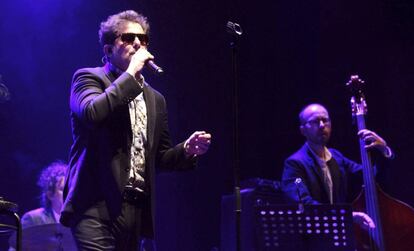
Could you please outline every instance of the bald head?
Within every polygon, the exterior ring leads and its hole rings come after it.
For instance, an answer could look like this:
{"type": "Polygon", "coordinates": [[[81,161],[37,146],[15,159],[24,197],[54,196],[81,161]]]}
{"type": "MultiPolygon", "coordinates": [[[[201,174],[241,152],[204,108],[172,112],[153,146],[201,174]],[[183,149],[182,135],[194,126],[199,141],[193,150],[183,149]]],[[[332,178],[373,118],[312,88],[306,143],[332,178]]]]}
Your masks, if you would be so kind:
{"type": "Polygon", "coordinates": [[[310,104],[304,107],[299,114],[299,119],[300,125],[304,125],[308,120],[311,115],[315,113],[322,113],[326,114],[327,117],[329,117],[329,114],[326,108],[320,104],[316,103],[312,103],[314,104],[310,104]]]}
{"type": "Polygon", "coordinates": [[[331,123],[327,109],[323,106],[319,104],[311,104],[302,109],[299,115],[300,125],[300,130],[302,134],[306,137],[308,143],[314,146],[324,146],[328,143],[331,133],[331,123]]]}

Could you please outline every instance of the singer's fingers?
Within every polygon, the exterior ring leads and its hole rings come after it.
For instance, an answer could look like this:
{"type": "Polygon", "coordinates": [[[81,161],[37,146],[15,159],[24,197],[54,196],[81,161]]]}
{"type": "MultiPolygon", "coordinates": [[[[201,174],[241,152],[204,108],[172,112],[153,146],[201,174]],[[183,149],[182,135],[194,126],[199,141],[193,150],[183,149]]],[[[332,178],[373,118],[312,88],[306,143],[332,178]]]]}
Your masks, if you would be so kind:
{"type": "Polygon", "coordinates": [[[207,133],[205,133],[200,135],[199,134],[198,138],[209,139],[211,139],[211,134],[207,133]]]}
{"type": "Polygon", "coordinates": [[[207,141],[211,140],[211,135],[209,134],[202,134],[204,135],[199,135],[193,139],[196,141],[207,141]]]}
{"type": "Polygon", "coordinates": [[[191,135],[193,136],[197,136],[207,133],[204,131],[196,131],[191,135]]]}
{"type": "Polygon", "coordinates": [[[140,47],[136,52],[135,54],[139,54],[138,53],[142,54],[145,59],[145,61],[154,59],[154,56],[148,51],[146,47],[140,47]]]}
{"type": "Polygon", "coordinates": [[[153,55],[144,48],[140,47],[137,51],[136,50],[133,54],[127,70],[128,73],[134,76],[138,73],[141,72],[142,69],[148,60],[152,60],[154,57],[153,55]]]}
{"type": "Polygon", "coordinates": [[[148,53],[148,59],[153,60],[154,58],[154,56],[150,53],[147,51],[148,53]]]}
{"type": "Polygon", "coordinates": [[[185,145],[185,149],[187,154],[194,155],[201,155],[207,152],[209,148],[209,146],[211,142],[211,136],[210,134],[205,132],[206,131],[195,131],[189,138],[186,142],[185,145]]]}
{"type": "Polygon", "coordinates": [[[141,49],[138,49],[134,55],[135,56],[136,54],[138,58],[144,62],[146,62],[146,61],[154,59],[154,57],[149,51],[144,48],[139,48],[141,49]]]}
{"type": "Polygon", "coordinates": [[[209,134],[204,134],[200,135],[197,135],[190,138],[189,142],[195,144],[202,144],[209,145],[211,142],[211,135],[209,134]]]}

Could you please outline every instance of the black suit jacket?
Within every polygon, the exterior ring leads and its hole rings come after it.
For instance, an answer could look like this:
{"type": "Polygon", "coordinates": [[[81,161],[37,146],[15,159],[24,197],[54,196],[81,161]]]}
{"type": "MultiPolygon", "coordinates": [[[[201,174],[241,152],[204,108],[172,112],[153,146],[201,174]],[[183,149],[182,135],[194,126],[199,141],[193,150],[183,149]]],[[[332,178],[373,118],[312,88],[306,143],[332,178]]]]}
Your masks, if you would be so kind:
{"type": "Polygon", "coordinates": [[[173,147],[171,144],[168,127],[168,119],[165,98],[146,83],[142,89],[136,80],[126,72],[118,76],[106,66],[102,67],[80,69],[74,75],[71,88],[70,102],[73,143],[70,152],[69,171],[64,189],[64,203],[60,223],[72,227],[77,221],[89,208],[103,203],[106,208],[111,219],[116,217],[121,213],[122,193],[129,177],[130,165],[130,150],[132,142],[132,135],[128,104],[143,91],[147,109],[147,144],[145,148],[146,159],[145,174],[146,186],[145,191],[150,197],[151,202],[150,209],[146,214],[151,216],[147,227],[148,235],[151,235],[154,215],[155,175],[155,166],[168,169],[191,169],[195,164],[195,159],[186,159],[184,155],[183,142],[173,147]]]}
{"type": "MultiPolygon", "coordinates": [[[[330,203],[327,191],[325,189],[323,182],[323,175],[321,170],[315,157],[312,153],[309,147],[305,144],[295,153],[288,158],[285,162],[282,177],[282,181],[283,189],[288,197],[294,201],[298,202],[300,200],[306,204],[311,204],[330,203]],[[303,181],[297,185],[295,183],[295,178],[299,178],[303,181]]],[[[329,149],[332,155],[331,163],[328,166],[331,174],[333,185],[333,203],[342,203],[349,202],[348,181],[352,175],[361,170],[362,166],[344,157],[340,152],[334,149],[329,149]]],[[[361,176],[361,172],[355,176],[361,176]]]]}

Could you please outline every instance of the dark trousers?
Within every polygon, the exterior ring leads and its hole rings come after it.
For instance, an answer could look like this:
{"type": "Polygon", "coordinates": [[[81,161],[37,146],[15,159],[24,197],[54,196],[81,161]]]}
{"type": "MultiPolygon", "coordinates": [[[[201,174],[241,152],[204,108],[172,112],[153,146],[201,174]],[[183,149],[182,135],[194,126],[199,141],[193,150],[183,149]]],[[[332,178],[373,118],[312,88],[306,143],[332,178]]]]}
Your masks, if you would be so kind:
{"type": "MultiPolygon", "coordinates": [[[[97,217],[85,215],[76,226],[71,229],[79,251],[136,251],[140,250],[140,232],[142,221],[142,217],[143,211],[141,207],[127,202],[123,202],[121,215],[116,218],[116,220],[105,220],[97,217]]],[[[148,250],[145,246],[148,246],[148,241],[143,242],[141,251],[148,250]]],[[[149,246],[154,247],[151,243],[149,246]]]]}

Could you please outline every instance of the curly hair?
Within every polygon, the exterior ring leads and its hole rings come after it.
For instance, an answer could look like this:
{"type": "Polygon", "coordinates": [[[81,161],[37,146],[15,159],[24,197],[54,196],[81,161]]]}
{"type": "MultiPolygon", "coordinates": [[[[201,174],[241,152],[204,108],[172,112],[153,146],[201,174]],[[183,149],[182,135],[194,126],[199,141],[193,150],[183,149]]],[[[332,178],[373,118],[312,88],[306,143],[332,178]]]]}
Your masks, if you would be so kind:
{"type": "Polygon", "coordinates": [[[102,46],[109,44],[113,44],[117,36],[119,35],[121,27],[127,22],[134,22],[140,24],[144,31],[147,35],[149,31],[149,24],[146,17],[132,10],[127,10],[116,14],[112,15],[108,17],[106,21],[101,22],[99,32],[99,41],[102,46]]]}
{"type": "Polygon", "coordinates": [[[66,163],[60,160],[59,160],[52,163],[42,171],[37,184],[41,189],[41,202],[42,206],[46,208],[50,208],[51,207],[51,203],[49,199],[48,198],[47,194],[49,191],[53,193],[55,192],[56,186],[59,181],[61,178],[66,176],[66,174],[68,167],[66,163]]]}

